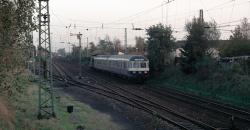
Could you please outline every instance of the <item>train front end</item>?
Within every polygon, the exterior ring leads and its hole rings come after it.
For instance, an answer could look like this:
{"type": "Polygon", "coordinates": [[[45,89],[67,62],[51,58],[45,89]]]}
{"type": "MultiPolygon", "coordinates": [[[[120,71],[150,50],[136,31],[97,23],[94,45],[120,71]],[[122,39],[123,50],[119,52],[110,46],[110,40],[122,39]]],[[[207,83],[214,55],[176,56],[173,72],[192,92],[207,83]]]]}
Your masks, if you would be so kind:
{"type": "Polygon", "coordinates": [[[132,57],[129,62],[129,66],[128,70],[131,77],[137,79],[144,79],[148,78],[149,74],[149,63],[148,59],[143,56],[138,56],[136,57],[132,57]]]}

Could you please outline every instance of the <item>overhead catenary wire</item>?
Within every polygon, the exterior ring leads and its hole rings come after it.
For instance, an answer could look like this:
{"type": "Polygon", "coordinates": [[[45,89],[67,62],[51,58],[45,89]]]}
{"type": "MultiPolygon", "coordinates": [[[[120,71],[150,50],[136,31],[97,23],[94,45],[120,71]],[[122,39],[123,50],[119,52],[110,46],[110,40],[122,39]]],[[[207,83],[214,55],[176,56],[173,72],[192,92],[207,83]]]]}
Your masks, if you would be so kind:
{"type": "MultiPolygon", "coordinates": [[[[159,16],[160,17],[151,18],[146,20],[142,20],[144,19],[137,17],[147,15],[153,11],[161,7],[162,3],[158,7],[156,6],[147,10],[142,11],[133,15],[119,19],[113,22],[106,22],[88,21],[77,19],[73,19],[67,18],[73,22],[78,21],[79,21],[79,24],[82,20],[82,24],[80,24],[76,25],[77,28],[84,29],[91,29],[96,31],[95,38],[96,39],[97,39],[97,35],[101,35],[102,34],[97,34],[98,31],[105,30],[109,30],[105,32],[105,34],[114,35],[116,36],[118,34],[112,34],[112,30],[122,30],[125,28],[131,29],[132,31],[131,23],[133,23],[141,26],[141,28],[145,29],[149,27],[151,25],[158,23],[163,22],[163,17],[159,16]],[[141,24],[143,23],[148,23],[146,24],[141,24]],[[104,26],[102,29],[102,25],[104,26]]],[[[167,15],[169,19],[166,19],[166,23],[168,20],[168,23],[173,23],[174,21],[174,32],[178,32],[175,34],[179,35],[181,33],[185,32],[184,27],[180,27],[179,29],[175,26],[180,25],[179,23],[184,23],[188,20],[187,16],[190,18],[189,16],[194,16],[195,14],[193,13],[197,13],[197,10],[190,10],[192,9],[190,6],[189,14],[182,17],[177,17],[187,13],[187,12],[182,13],[182,12],[175,11],[177,12],[174,14],[167,15]],[[175,17],[172,21],[171,17],[175,17]]],[[[205,7],[204,12],[211,12],[206,16],[209,16],[213,21],[214,17],[209,14],[214,14],[216,13],[211,13],[212,11],[216,11],[218,9],[222,9],[241,4],[246,3],[246,1],[241,1],[237,3],[232,0],[228,0],[230,1],[225,1],[210,8],[206,7],[207,6],[203,3],[204,9],[205,7]],[[229,3],[231,3],[234,2],[234,5],[229,3]]],[[[222,30],[230,30],[230,26],[231,27],[237,26],[234,24],[236,24],[242,20],[233,20],[231,19],[227,22],[223,23],[219,23],[217,24],[219,29],[222,30]]],[[[65,28],[65,26],[57,25],[54,24],[54,26],[52,25],[53,28],[61,28],[61,27],[65,28]]],[[[177,5],[176,10],[178,10],[178,6],[177,5]]],[[[175,3],[178,5],[176,2],[175,3]]],[[[221,22],[223,21],[218,21],[221,22]]],[[[135,34],[137,33],[132,33],[135,34]]]]}
{"type": "MultiPolygon", "coordinates": [[[[206,12],[210,12],[215,10],[218,9],[226,8],[228,6],[223,6],[228,4],[234,1],[231,0],[222,4],[217,5],[206,10],[203,11],[206,12]]],[[[193,13],[195,13],[199,11],[201,9],[197,9],[195,10],[189,12],[191,13],[186,12],[187,13],[181,13],[183,14],[187,14],[189,15],[185,15],[177,18],[179,19],[176,20],[185,19],[186,17],[193,16],[192,12],[193,13]]],[[[238,5],[243,4],[244,4],[248,1],[244,1],[240,3],[238,3],[238,5]]],[[[169,17],[172,17],[176,15],[174,13],[173,15],[169,15],[169,17]]],[[[231,4],[230,6],[232,6],[231,4]]]]}
{"type": "Polygon", "coordinates": [[[113,22],[121,21],[125,19],[130,20],[134,18],[136,18],[140,15],[148,13],[154,10],[164,6],[165,5],[170,3],[174,1],[175,0],[168,0],[168,2],[165,2],[161,4],[146,10],[144,10],[140,12],[129,16],[124,18],[119,19],[115,21],[109,23],[115,23],[113,22]]]}
{"type": "MultiPolygon", "coordinates": [[[[189,15],[185,15],[178,17],[176,17],[176,14],[168,15],[168,19],[172,17],[174,17],[174,21],[178,21],[183,19],[187,19],[186,18],[194,15],[192,14],[195,13],[199,11],[199,9],[198,9],[184,13],[181,14],[187,14],[189,15]]],[[[218,5],[215,5],[215,6],[205,10],[204,12],[210,12],[215,10],[218,9],[227,8],[225,7],[233,6],[231,5],[227,5],[230,3],[235,2],[231,0],[229,1],[228,1],[218,5]]],[[[140,23],[153,21],[157,21],[158,18],[151,18],[151,19],[143,21],[137,21],[139,22],[133,21],[133,23],[140,23]]],[[[244,1],[239,3],[238,4],[238,5],[243,4],[244,4],[249,1],[244,1]]],[[[215,20],[211,17],[210,15],[210,19],[215,20]]]]}
{"type": "MultiPolygon", "coordinates": [[[[222,25],[226,24],[237,23],[242,21],[242,19],[238,19],[240,20],[235,20],[222,23],[218,23],[217,25],[222,25]]],[[[249,18],[245,18],[248,20],[250,19],[250,16],[249,18]]]]}
{"type": "Polygon", "coordinates": [[[231,21],[234,11],[235,5],[235,0],[231,0],[234,1],[233,6],[231,12],[229,16],[229,20],[227,21],[231,21]]]}
{"type": "MultiPolygon", "coordinates": [[[[126,22],[120,23],[115,22],[111,23],[99,22],[94,22],[95,24],[99,24],[100,26],[100,23],[104,23],[106,25],[112,25],[119,24],[117,25],[122,24],[132,24],[130,23],[124,23],[126,22]]],[[[219,8],[219,7],[229,3],[233,1],[232,0],[228,1],[222,4],[217,5],[205,11],[211,11],[209,10],[214,9],[219,8]]],[[[135,23],[139,23],[144,21],[140,21],[138,22],[132,22],[135,23]]],[[[143,13],[144,11],[141,12],[141,13],[137,13],[139,14],[143,13]]],[[[180,18],[176,20],[174,21],[180,20],[180,18]]],[[[155,18],[151,20],[157,19],[158,18],[155,18]]],[[[144,12],[146,12],[150,10],[148,10],[144,12]]],[[[176,19],[176,15],[174,15],[175,17],[176,19]]],[[[59,19],[57,15],[56,17],[59,19]]],[[[96,27],[92,27],[90,28],[94,28],[96,27]]],[[[152,7],[151,9],[153,9],[152,7]]],[[[196,9],[195,11],[197,11],[196,9]]],[[[134,16],[136,16],[135,14],[134,16]]],[[[170,17],[169,15],[168,17],[170,17]]],[[[60,21],[62,21],[61,19],[60,21]]],[[[149,19],[148,21],[150,21],[149,19]]]]}

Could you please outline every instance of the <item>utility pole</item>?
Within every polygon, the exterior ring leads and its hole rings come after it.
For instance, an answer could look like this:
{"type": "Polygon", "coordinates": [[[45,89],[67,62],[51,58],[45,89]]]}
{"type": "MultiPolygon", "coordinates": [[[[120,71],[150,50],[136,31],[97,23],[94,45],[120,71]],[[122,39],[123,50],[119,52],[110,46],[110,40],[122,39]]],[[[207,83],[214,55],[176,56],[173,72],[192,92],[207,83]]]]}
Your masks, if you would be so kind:
{"type": "MultiPolygon", "coordinates": [[[[166,3],[166,26],[168,26],[168,3],[170,3],[170,1],[168,0],[166,3]]],[[[171,2],[172,2],[172,1],[171,0],[171,2]]]]}
{"type": "Polygon", "coordinates": [[[203,9],[200,9],[200,16],[199,17],[202,24],[204,22],[204,18],[203,9]]]}
{"type": "MultiPolygon", "coordinates": [[[[36,57],[35,59],[36,55],[36,47],[33,45],[32,55],[33,67],[33,74],[36,75],[36,57]]],[[[33,38],[33,32],[32,34],[32,40],[33,38]]],[[[33,39],[32,42],[33,43],[33,39]]]]}
{"type": "Polygon", "coordinates": [[[82,57],[81,52],[82,49],[81,42],[82,35],[79,31],[79,34],[77,34],[77,38],[79,39],[79,64],[80,66],[79,79],[83,78],[82,77],[82,67],[81,58],[82,60],[81,55],[82,57]]]}
{"type": "Polygon", "coordinates": [[[51,43],[50,34],[50,21],[49,4],[49,0],[38,0],[39,2],[39,13],[38,17],[39,21],[39,44],[38,48],[39,68],[39,74],[40,78],[39,87],[39,98],[38,119],[47,119],[55,117],[54,104],[53,90],[52,63],[51,43]]]}
{"type": "Polygon", "coordinates": [[[71,44],[69,44],[69,55],[71,55],[71,44]]]}
{"type": "Polygon", "coordinates": [[[124,39],[125,45],[125,54],[129,53],[126,51],[128,51],[127,48],[127,28],[125,28],[125,41],[124,39]]]}
{"type": "Polygon", "coordinates": [[[163,1],[162,4],[162,13],[161,11],[162,15],[162,25],[164,21],[164,2],[166,1],[163,1]]]}
{"type": "Polygon", "coordinates": [[[163,1],[162,7],[162,25],[163,23],[163,18],[164,6],[163,5],[166,4],[166,27],[168,23],[168,8],[167,4],[168,4],[174,1],[175,0],[166,0],[168,1],[163,1]]]}
{"type": "MultiPolygon", "coordinates": [[[[87,48],[86,52],[86,56],[87,58],[89,54],[88,53],[88,48],[89,40],[87,35],[87,48]]],[[[89,29],[86,29],[87,33],[89,29]]],[[[88,33],[87,34],[88,36],[88,33]]]]}
{"type": "Polygon", "coordinates": [[[81,58],[82,60],[81,56],[82,57],[81,53],[82,47],[81,43],[82,37],[83,33],[82,35],[80,32],[77,34],[72,34],[71,32],[70,36],[77,36],[77,38],[79,41],[79,70],[80,68],[79,75],[79,79],[83,78],[82,77],[82,65],[81,58]]]}
{"type": "Polygon", "coordinates": [[[87,36],[87,47],[86,54],[87,52],[86,57],[88,57],[89,53],[88,51],[89,41],[87,36]]]}

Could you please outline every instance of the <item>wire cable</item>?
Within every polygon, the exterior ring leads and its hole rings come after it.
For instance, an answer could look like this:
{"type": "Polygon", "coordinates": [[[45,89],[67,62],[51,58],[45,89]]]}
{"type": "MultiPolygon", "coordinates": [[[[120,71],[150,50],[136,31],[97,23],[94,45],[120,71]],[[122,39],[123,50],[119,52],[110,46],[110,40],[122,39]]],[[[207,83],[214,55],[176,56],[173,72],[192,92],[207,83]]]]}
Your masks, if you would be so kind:
{"type": "Polygon", "coordinates": [[[130,20],[134,18],[136,18],[140,15],[142,15],[146,13],[148,13],[155,10],[156,9],[157,9],[164,6],[165,5],[170,3],[174,1],[175,0],[173,0],[163,3],[161,3],[161,4],[154,7],[140,12],[133,15],[131,15],[127,17],[119,19],[113,22],[109,22],[111,23],[118,22],[116,21],[121,21],[125,19],[130,20]]]}
{"type": "Polygon", "coordinates": [[[229,16],[229,22],[232,18],[235,6],[235,0],[231,0],[234,1],[233,6],[231,12],[229,16]]]}

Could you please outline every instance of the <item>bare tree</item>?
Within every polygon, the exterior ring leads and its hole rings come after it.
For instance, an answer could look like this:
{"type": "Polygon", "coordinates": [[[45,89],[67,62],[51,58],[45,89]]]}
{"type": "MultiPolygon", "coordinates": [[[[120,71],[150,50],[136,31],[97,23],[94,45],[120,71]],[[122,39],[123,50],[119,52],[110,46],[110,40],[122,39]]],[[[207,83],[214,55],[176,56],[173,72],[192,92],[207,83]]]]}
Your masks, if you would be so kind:
{"type": "Polygon", "coordinates": [[[232,32],[232,35],[230,37],[231,40],[245,40],[250,39],[250,22],[249,24],[247,18],[244,18],[241,23],[241,24],[236,27],[232,32]]]}
{"type": "Polygon", "coordinates": [[[122,51],[122,49],[121,40],[117,38],[116,37],[113,41],[115,51],[117,54],[122,51]]]}
{"type": "Polygon", "coordinates": [[[146,46],[145,39],[141,37],[135,37],[136,42],[136,46],[135,46],[138,52],[138,53],[143,54],[144,54],[146,46]]]}
{"type": "Polygon", "coordinates": [[[247,18],[244,18],[241,23],[241,30],[242,34],[245,39],[250,39],[250,23],[249,23],[247,18]]]}

